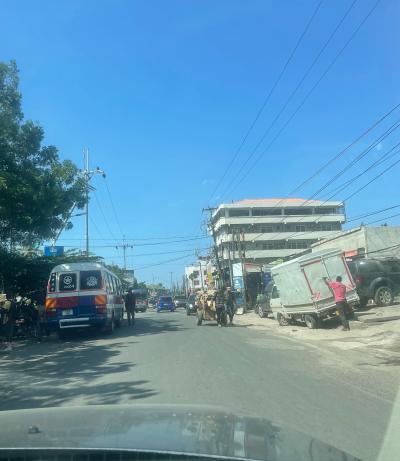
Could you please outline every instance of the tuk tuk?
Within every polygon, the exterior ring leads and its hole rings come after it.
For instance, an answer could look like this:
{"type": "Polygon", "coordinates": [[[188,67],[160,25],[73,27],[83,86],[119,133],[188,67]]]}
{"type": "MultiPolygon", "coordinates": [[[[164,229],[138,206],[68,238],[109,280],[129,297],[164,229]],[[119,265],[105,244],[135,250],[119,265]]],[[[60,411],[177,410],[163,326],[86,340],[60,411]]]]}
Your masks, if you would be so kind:
{"type": "MultiPolygon", "coordinates": [[[[216,305],[215,300],[218,290],[214,289],[200,291],[197,295],[196,299],[197,311],[197,325],[201,326],[203,321],[217,321],[216,309],[216,305]]],[[[225,321],[226,323],[226,318],[224,315],[225,321]]]]}

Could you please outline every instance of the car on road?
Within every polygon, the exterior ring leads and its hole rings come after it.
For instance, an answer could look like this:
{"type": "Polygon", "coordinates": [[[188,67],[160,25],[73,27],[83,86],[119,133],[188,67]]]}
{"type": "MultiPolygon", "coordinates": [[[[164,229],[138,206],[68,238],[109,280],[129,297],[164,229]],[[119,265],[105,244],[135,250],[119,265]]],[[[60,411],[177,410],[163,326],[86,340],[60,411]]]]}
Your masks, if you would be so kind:
{"type": "Polygon", "coordinates": [[[187,300],[187,299],[185,295],[175,295],[173,299],[174,304],[176,308],[181,307],[186,308],[187,300]]]}
{"type": "Polygon", "coordinates": [[[150,297],[148,300],[148,307],[151,308],[155,308],[156,306],[157,300],[158,299],[154,297],[150,297]]]}
{"type": "Polygon", "coordinates": [[[148,293],[147,289],[134,289],[132,290],[134,294],[136,299],[135,312],[146,312],[146,311],[148,307],[148,293]]]}
{"type": "Polygon", "coordinates": [[[161,296],[158,300],[156,306],[157,313],[164,310],[167,310],[171,312],[175,310],[175,306],[171,296],[161,296]]]}
{"type": "Polygon", "coordinates": [[[377,306],[388,306],[393,304],[394,298],[400,291],[400,258],[362,258],[347,262],[348,266],[356,284],[357,292],[360,298],[360,306],[365,307],[371,298],[377,306]]]}
{"type": "Polygon", "coordinates": [[[189,296],[186,303],[186,311],[188,316],[193,313],[196,313],[197,311],[196,296],[194,295],[189,295],[189,296]]]}

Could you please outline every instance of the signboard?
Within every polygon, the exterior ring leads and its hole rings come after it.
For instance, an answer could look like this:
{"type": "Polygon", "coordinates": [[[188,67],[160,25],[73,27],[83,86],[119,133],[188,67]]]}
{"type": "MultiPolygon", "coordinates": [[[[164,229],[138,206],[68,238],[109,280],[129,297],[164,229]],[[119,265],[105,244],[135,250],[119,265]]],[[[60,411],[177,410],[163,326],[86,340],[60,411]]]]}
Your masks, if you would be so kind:
{"type": "Polygon", "coordinates": [[[243,277],[241,276],[233,276],[233,288],[236,290],[243,290],[243,277]]]}
{"type": "Polygon", "coordinates": [[[233,277],[242,277],[243,273],[242,267],[242,263],[240,262],[238,263],[236,263],[232,264],[232,267],[233,277]]]}
{"type": "Polygon", "coordinates": [[[263,275],[263,281],[264,287],[268,285],[268,284],[272,279],[271,273],[269,272],[264,272],[263,275]]]}
{"type": "Polygon", "coordinates": [[[134,270],[126,269],[124,271],[124,277],[127,282],[131,284],[134,284],[134,270]]]}
{"type": "Polygon", "coordinates": [[[62,256],[64,253],[64,246],[45,246],[44,249],[44,256],[50,257],[55,256],[62,256]]]}

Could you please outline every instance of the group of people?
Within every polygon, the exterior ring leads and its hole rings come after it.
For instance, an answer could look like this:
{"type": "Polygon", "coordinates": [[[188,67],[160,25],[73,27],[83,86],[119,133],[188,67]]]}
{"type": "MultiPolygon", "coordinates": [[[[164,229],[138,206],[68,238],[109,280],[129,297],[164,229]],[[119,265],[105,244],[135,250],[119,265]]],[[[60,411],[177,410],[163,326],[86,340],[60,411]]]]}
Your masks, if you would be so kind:
{"type": "Polygon", "coordinates": [[[221,327],[226,323],[224,319],[229,319],[229,324],[232,325],[235,312],[236,308],[236,302],[230,286],[225,289],[219,289],[216,294],[215,298],[216,314],[218,326],[221,327]]]}

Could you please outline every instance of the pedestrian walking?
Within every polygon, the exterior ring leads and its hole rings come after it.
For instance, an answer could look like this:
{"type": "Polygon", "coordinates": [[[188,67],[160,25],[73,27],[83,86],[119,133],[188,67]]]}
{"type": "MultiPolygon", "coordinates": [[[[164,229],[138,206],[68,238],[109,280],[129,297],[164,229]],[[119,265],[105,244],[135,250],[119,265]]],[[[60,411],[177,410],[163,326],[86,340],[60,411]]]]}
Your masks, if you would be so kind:
{"type": "Polygon", "coordinates": [[[349,331],[350,329],[349,323],[346,314],[348,313],[349,309],[346,298],[346,286],[342,282],[342,276],[337,276],[335,281],[328,280],[325,276],[324,280],[325,282],[333,292],[337,310],[343,327],[343,331],[349,331]]]}
{"type": "Polygon", "coordinates": [[[135,325],[135,314],[136,298],[134,292],[133,294],[132,288],[129,288],[128,292],[125,298],[125,307],[127,314],[128,321],[128,325],[131,326],[135,325]]]}
{"type": "Polygon", "coordinates": [[[226,324],[225,313],[225,297],[223,291],[219,289],[216,294],[215,298],[216,314],[218,326],[221,327],[226,324]]]}
{"type": "Polygon", "coordinates": [[[232,325],[233,323],[233,319],[235,312],[235,308],[236,302],[234,296],[232,292],[231,287],[227,287],[226,291],[225,292],[225,303],[226,313],[229,319],[229,324],[232,325]]]}
{"type": "Polygon", "coordinates": [[[2,312],[1,319],[1,327],[3,331],[3,334],[5,338],[6,346],[4,350],[8,352],[12,350],[12,340],[14,331],[15,309],[13,302],[9,300],[5,300],[0,307],[2,312]]]}

